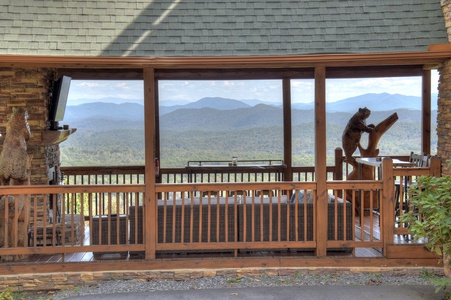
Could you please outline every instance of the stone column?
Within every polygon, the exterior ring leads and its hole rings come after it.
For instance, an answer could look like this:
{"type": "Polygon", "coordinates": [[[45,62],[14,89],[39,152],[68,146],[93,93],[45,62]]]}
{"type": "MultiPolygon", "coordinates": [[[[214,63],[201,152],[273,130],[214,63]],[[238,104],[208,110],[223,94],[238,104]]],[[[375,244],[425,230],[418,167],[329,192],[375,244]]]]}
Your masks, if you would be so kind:
{"type": "MultiPolygon", "coordinates": [[[[438,94],[438,109],[437,124],[438,146],[437,155],[442,158],[443,175],[451,175],[451,168],[448,164],[447,161],[451,159],[451,114],[451,60],[447,60],[438,70],[440,75],[439,79],[438,94]]],[[[441,0],[442,11],[444,16],[445,28],[446,26],[448,37],[448,41],[451,42],[451,0],[441,0]]]]}

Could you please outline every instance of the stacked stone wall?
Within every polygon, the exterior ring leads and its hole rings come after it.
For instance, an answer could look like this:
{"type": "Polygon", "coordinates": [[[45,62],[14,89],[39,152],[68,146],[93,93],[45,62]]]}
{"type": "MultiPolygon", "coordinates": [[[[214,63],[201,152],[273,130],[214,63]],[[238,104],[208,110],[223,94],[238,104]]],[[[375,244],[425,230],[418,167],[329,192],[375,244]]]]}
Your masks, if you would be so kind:
{"type": "Polygon", "coordinates": [[[0,68],[0,131],[2,135],[0,142],[0,150],[3,145],[3,141],[6,131],[6,125],[8,118],[12,111],[13,107],[22,107],[27,109],[29,117],[28,122],[30,127],[31,135],[30,139],[27,144],[28,155],[32,158],[31,167],[31,185],[48,183],[46,165],[46,148],[42,143],[42,132],[47,128],[47,121],[49,98],[49,88],[53,78],[53,74],[50,70],[42,69],[20,69],[0,68]]]}
{"type": "Polygon", "coordinates": [[[440,69],[438,106],[437,125],[438,145],[437,154],[442,160],[442,175],[451,175],[451,169],[447,162],[451,159],[451,61],[447,61],[440,69]]]}
{"type": "MultiPolygon", "coordinates": [[[[59,166],[59,146],[47,146],[42,143],[42,134],[48,127],[48,110],[50,99],[50,92],[53,86],[55,75],[54,70],[41,68],[6,68],[2,67],[0,73],[0,152],[3,146],[3,142],[6,132],[6,125],[9,117],[14,107],[20,107],[25,108],[28,112],[28,122],[30,127],[31,135],[30,139],[27,143],[27,151],[31,160],[31,172],[30,185],[44,185],[49,184],[48,171],[51,166],[59,166]]],[[[44,199],[41,197],[38,202],[38,208],[37,215],[39,221],[46,213],[42,208],[44,199]]],[[[34,216],[33,211],[30,216],[34,216]]]]}
{"type": "Polygon", "coordinates": [[[106,281],[119,280],[146,282],[160,280],[187,281],[186,280],[220,276],[238,279],[244,277],[267,276],[289,276],[310,275],[314,276],[323,275],[334,275],[358,273],[377,274],[383,274],[400,277],[405,276],[419,276],[425,273],[439,276],[443,276],[443,268],[435,268],[415,267],[403,268],[381,267],[354,267],[332,268],[319,267],[301,268],[280,268],[266,268],[212,269],[186,269],[123,271],[99,272],[63,272],[43,274],[34,274],[0,276],[0,290],[4,290],[24,292],[29,291],[55,291],[72,289],[83,286],[96,286],[106,281]]]}
{"type": "MultiPolygon", "coordinates": [[[[451,175],[451,168],[448,164],[451,158],[451,83],[451,60],[447,60],[439,69],[440,76],[439,81],[439,88],[437,125],[438,145],[437,155],[442,159],[442,171],[443,175],[451,175]]],[[[444,16],[444,20],[448,35],[448,41],[451,42],[451,0],[441,0],[442,11],[444,16]]]]}

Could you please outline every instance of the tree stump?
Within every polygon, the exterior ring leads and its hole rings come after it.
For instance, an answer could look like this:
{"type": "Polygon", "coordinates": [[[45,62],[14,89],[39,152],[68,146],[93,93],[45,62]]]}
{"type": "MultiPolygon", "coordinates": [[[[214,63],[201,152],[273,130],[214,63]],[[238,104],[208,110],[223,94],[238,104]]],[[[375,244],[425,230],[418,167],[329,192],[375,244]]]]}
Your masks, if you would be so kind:
{"type": "MultiPolygon", "coordinates": [[[[368,141],[368,146],[364,149],[359,143],[358,147],[362,157],[377,157],[379,154],[378,143],[381,137],[398,119],[397,113],[394,113],[388,117],[377,125],[374,128],[369,134],[368,141]]],[[[352,172],[348,175],[347,180],[374,180],[374,167],[367,165],[361,164],[361,174],[359,174],[358,165],[356,162],[347,162],[353,166],[352,172]]],[[[364,203],[364,207],[370,208],[370,204],[371,195],[369,191],[368,191],[363,194],[364,203]]],[[[373,208],[378,208],[377,195],[375,191],[372,196],[373,202],[373,208]]],[[[352,199],[352,195],[350,190],[346,192],[348,201],[352,199]]],[[[356,209],[358,213],[361,206],[360,203],[356,203],[356,209]]]]}

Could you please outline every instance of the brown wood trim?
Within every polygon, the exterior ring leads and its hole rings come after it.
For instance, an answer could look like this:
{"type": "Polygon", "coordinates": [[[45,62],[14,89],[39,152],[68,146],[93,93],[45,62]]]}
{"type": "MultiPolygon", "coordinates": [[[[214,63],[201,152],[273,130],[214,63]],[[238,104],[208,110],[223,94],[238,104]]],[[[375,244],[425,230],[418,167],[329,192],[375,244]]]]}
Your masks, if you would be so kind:
{"type": "Polygon", "coordinates": [[[400,267],[440,267],[441,265],[438,259],[393,259],[377,258],[373,259],[365,258],[359,258],[329,257],[321,259],[314,257],[309,257],[297,258],[291,257],[287,258],[275,257],[246,257],[236,258],[206,259],[203,258],[170,260],[168,259],[158,259],[150,261],[143,260],[131,261],[105,261],[93,263],[91,262],[67,263],[20,264],[14,264],[2,265],[0,271],[0,275],[63,272],[78,272],[88,270],[91,272],[108,271],[158,270],[185,269],[197,269],[244,268],[292,268],[296,266],[301,266],[304,268],[335,267],[342,269],[356,267],[360,268],[367,267],[387,267],[391,268],[400,267]]]}
{"type": "Polygon", "coordinates": [[[428,50],[429,51],[447,51],[451,50],[451,43],[448,43],[444,44],[433,44],[429,45],[428,50]]]}
{"type": "Polygon", "coordinates": [[[342,240],[334,241],[328,240],[327,243],[327,248],[380,248],[384,247],[382,241],[346,241],[342,240]]]}
{"type": "MultiPolygon", "coordinates": [[[[217,69],[161,69],[155,70],[155,80],[244,80],[248,79],[259,80],[284,79],[313,79],[314,75],[314,68],[262,68],[226,69],[221,68],[217,69]]],[[[421,76],[424,68],[422,65],[409,65],[397,66],[389,65],[391,66],[339,67],[328,67],[326,70],[326,78],[357,78],[380,77],[394,77],[421,76]]],[[[113,73],[110,69],[62,68],[58,68],[58,74],[69,76],[73,79],[78,80],[143,80],[143,73],[142,69],[116,69],[113,73]]]]}
{"type": "MultiPolygon", "coordinates": [[[[73,247],[69,245],[65,246],[64,253],[70,253],[91,252],[104,252],[108,251],[115,252],[140,251],[144,251],[144,245],[140,244],[122,245],[117,245],[114,244],[110,245],[83,246],[74,245],[73,247]]],[[[60,246],[54,247],[47,246],[45,247],[18,247],[13,249],[9,248],[0,248],[0,255],[11,255],[12,253],[15,255],[26,255],[39,254],[43,255],[56,254],[61,254],[62,251],[60,246]]]]}
{"type": "Polygon", "coordinates": [[[155,178],[155,165],[154,160],[156,156],[155,148],[156,132],[156,111],[155,107],[156,95],[155,86],[154,69],[150,68],[144,68],[144,94],[145,146],[145,176],[146,180],[144,206],[144,225],[147,230],[145,230],[144,242],[146,246],[145,259],[155,259],[156,252],[155,249],[158,224],[157,215],[157,202],[154,195],[156,195],[155,178]]]}
{"type": "Polygon", "coordinates": [[[310,249],[316,247],[316,242],[312,241],[284,242],[279,242],[275,241],[273,242],[220,242],[208,243],[204,242],[200,243],[163,243],[157,244],[157,250],[162,251],[180,250],[185,251],[199,250],[203,251],[208,250],[225,250],[244,249],[248,250],[253,249],[261,250],[259,249],[273,249],[296,248],[303,248],[310,249]]]}
{"type": "Polygon", "coordinates": [[[134,68],[130,69],[116,69],[112,73],[111,69],[99,68],[94,69],[78,68],[57,68],[57,74],[62,75],[70,76],[73,80],[143,80],[143,70],[134,68]]]}
{"type": "Polygon", "coordinates": [[[431,259],[439,259],[441,258],[428,250],[425,245],[419,244],[410,244],[405,245],[387,245],[387,258],[398,259],[400,258],[405,259],[416,259],[421,258],[426,259],[430,258],[431,259]]]}
{"type": "Polygon", "coordinates": [[[222,69],[160,69],[156,70],[156,79],[161,80],[184,80],[188,79],[193,80],[238,80],[253,79],[257,80],[270,79],[292,78],[301,79],[311,79],[314,75],[314,68],[284,68],[280,69],[270,68],[272,69],[264,68],[254,69],[256,68],[225,69],[221,68],[222,69]]]}
{"type": "Polygon", "coordinates": [[[79,166],[61,167],[60,169],[64,174],[69,175],[87,175],[110,174],[144,174],[145,169],[144,165],[140,166],[94,166],[96,167],[90,166],[79,166]]]}
{"type": "Polygon", "coordinates": [[[451,57],[451,47],[445,46],[431,45],[430,51],[418,52],[361,53],[355,54],[317,54],[274,56],[239,56],[195,57],[103,57],[81,56],[50,56],[28,55],[0,55],[0,66],[9,67],[18,67],[79,68],[94,68],[117,69],[125,68],[140,69],[151,67],[158,69],[180,69],[193,68],[197,69],[212,68],[297,68],[314,67],[319,65],[330,66],[369,66],[392,65],[413,65],[436,64],[441,63],[451,57]]]}
{"type": "Polygon", "coordinates": [[[391,66],[351,67],[353,68],[345,67],[328,67],[326,71],[326,78],[331,78],[335,79],[344,78],[358,78],[381,77],[395,77],[418,76],[422,76],[423,66],[421,65],[405,65],[403,66],[391,66]]]}
{"type": "Polygon", "coordinates": [[[326,243],[327,239],[327,228],[324,226],[319,225],[321,224],[327,224],[328,205],[327,204],[327,187],[326,182],[327,178],[326,167],[326,148],[325,144],[326,138],[326,127],[325,122],[321,121],[326,119],[326,70],[325,66],[319,66],[315,68],[315,153],[315,178],[317,182],[317,199],[316,220],[314,217],[317,244],[316,253],[319,258],[327,255],[326,243]]]}
{"type": "Polygon", "coordinates": [[[145,184],[119,185],[118,184],[112,185],[106,185],[100,184],[98,185],[89,185],[88,187],[83,185],[32,185],[28,186],[24,185],[20,186],[2,186],[2,194],[6,195],[27,194],[47,194],[70,193],[82,193],[86,192],[97,193],[122,192],[138,192],[143,193],[145,190],[145,184]]]}

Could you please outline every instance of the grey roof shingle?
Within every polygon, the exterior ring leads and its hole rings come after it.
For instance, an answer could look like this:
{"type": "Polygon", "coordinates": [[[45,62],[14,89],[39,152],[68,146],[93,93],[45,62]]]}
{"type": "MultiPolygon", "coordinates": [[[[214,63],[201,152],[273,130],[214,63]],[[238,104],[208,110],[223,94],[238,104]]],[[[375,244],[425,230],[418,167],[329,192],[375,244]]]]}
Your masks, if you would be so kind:
{"type": "Polygon", "coordinates": [[[0,43],[0,54],[27,54],[109,56],[162,56],[275,55],[318,53],[342,53],[424,51],[431,44],[448,42],[442,11],[438,0],[377,0],[332,0],[328,1],[316,0],[254,1],[232,0],[122,0],[118,1],[96,0],[61,1],[47,0],[36,1],[14,0],[0,1],[0,32],[2,36],[0,43]]]}

